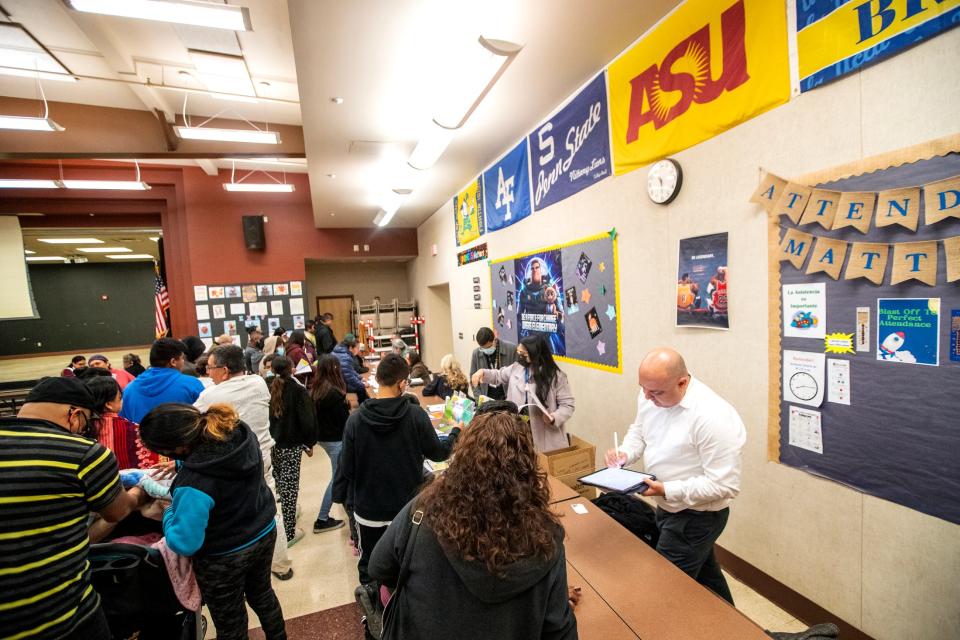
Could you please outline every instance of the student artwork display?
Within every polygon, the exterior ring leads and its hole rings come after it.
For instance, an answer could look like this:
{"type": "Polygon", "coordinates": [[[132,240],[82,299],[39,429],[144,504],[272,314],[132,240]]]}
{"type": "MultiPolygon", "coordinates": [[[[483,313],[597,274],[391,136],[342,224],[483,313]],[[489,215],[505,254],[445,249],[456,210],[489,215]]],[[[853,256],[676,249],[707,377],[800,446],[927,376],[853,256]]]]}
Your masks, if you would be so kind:
{"type": "Polygon", "coordinates": [[[241,298],[241,287],[237,286],[224,286],[225,292],[225,298],[241,298]]]}
{"type": "Polygon", "coordinates": [[[221,334],[233,335],[235,345],[245,343],[246,339],[240,336],[249,327],[255,326],[265,331],[269,325],[282,326],[286,328],[305,328],[305,318],[302,297],[289,297],[294,290],[304,291],[302,280],[277,283],[260,283],[225,285],[198,285],[194,287],[197,294],[202,290],[211,300],[216,300],[217,304],[197,304],[198,335],[203,339],[211,339],[221,334]],[[216,322],[209,322],[211,318],[216,322]],[[230,301],[239,299],[243,301],[230,301]]]}
{"type": "Polygon", "coordinates": [[[889,57],[951,28],[960,20],[960,5],[956,2],[796,2],[796,34],[801,90],[805,92],[832,80],[889,57]]]}
{"type": "Polygon", "coordinates": [[[225,296],[225,287],[208,287],[209,295],[210,299],[223,299],[225,296]]]}
{"type": "Polygon", "coordinates": [[[246,315],[246,307],[245,303],[230,303],[230,315],[246,315]]]}
{"type": "Polygon", "coordinates": [[[196,305],[196,315],[198,320],[206,320],[210,319],[210,311],[208,305],[196,305]]]}
{"type": "Polygon", "coordinates": [[[257,302],[257,290],[256,285],[245,285],[241,287],[242,293],[242,298],[243,302],[257,302]]]}
{"type": "Polygon", "coordinates": [[[516,147],[495,163],[482,174],[486,227],[488,231],[495,231],[509,226],[531,214],[532,210],[531,203],[527,139],[523,139],[516,147]]]}
{"type": "Polygon", "coordinates": [[[199,322],[198,325],[198,335],[201,339],[206,338],[210,338],[212,335],[212,328],[210,322],[199,322]]]}
{"type": "Polygon", "coordinates": [[[455,224],[455,234],[457,246],[466,244],[480,237],[484,232],[484,220],[482,187],[479,177],[473,181],[462,191],[454,197],[453,201],[455,224]]]}
{"type": "Polygon", "coordinates": [[[616,230],[577,241],[513,256],[491,262],[491,287],[494,325],[503,339],[515,343],[527,336],[541,334],[547,339],[555,356],[561,360],[615,372],[621,371],[618,283],[616,248],[616,230]]]}
{"type": "Polygon", "coordinates": [[[606,74],[602,72],[528,136],[534,208],[538,211],[569,197],[611,175],[606,82],[606,74]]]}
{"type": "Polygon", "coordinates": [[[283,300],[272,300],[270,303],[270,314],[279,316],[284,314],[283,306],[283,300]]]}
{"type": "Polygon", "coordinates": [[[786,4],[767,0],[686,0],[608,67],[611,119],[615,173],[621,175],[706,140],[776,106],[787,102],[790,96],[786,4]]]}
{"type": "Polygon", "coordinates": [[[208,299],[207,286],[198,285],[194,287],[194,295],[195,301],[207,301],[208,299]]]}
{"type": "Polygon", "coordinates": [[[727,290],[729,280],[727,257],[728,234],[724,232],[710,235],[683,239],[679,241],[677,288],[677,326],[701,327],[723,329],[729,328],[729,320],[727,290]]]}
{"type": "Polygon", "coordinates": [[[221,304],[212,305],[213,318],[216,319],[223,319],[226,315],[225,305],[221,304]]]}
{"type": "Polygon", "coordinates": [[[302,281],[295,281],[290,283],[290,296],[299,296],[303,295],[302,281]]]}
{"type": "Polygon", "coordinates": [[[284,283],[278,284],[273,284],[273,291],[274,295],[279,296],[285,296],[289,295],[289,288],[288,284],[284,283]]]}

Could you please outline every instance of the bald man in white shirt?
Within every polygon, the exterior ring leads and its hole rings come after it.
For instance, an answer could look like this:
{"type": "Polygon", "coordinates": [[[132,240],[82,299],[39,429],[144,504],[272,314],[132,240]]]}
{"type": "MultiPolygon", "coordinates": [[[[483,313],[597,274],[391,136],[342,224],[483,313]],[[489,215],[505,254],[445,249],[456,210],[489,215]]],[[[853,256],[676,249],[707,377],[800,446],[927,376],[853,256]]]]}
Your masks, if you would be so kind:
{"type": "Polygon", "coordinates": [[[656,476],[657,480],[648,481],[648,488],[642,495],[652,497],[657,504],[656,521],[660,534],[656,550],[693,578],[733,605],[732,595],[714,555],[714,543],[725,527],[729,514],[729,504],[740,491],[741,451],[746,439],[745,427],[736,410],[707,386],[690,375],[681,355],[673,349],[659,348],[648,353],[640,364],[639,383],[642,388],[636,417],[619,449],[610,449],[606,455],[607,466],[625,466],[643,458],[643,470],[656,476]]]}

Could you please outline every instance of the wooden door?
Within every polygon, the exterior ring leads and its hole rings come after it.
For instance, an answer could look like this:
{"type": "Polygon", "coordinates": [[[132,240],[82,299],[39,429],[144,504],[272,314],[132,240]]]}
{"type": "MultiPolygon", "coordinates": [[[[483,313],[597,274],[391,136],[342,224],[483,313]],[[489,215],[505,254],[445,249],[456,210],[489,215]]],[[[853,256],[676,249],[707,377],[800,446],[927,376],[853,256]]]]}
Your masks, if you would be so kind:
{"type": "Polygon", "coordinates": [[[338,340],[342,340],[347,333],[353,333],[352,313],[354,305],[354,299],[352,295],[347,296],[317,296],[316,301],[317,315],[326,313],[330,313],[334,316],[332,327],[334,334],[338,340]]]}

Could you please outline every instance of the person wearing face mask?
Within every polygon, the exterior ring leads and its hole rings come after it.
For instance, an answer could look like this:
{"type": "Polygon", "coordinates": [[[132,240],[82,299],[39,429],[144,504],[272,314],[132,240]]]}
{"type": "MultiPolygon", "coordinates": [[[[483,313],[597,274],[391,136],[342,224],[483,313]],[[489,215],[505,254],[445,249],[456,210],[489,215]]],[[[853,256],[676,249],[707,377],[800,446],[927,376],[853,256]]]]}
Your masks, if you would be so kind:
{"type": "Polygon", "coordinates": [[[87,524],[90,513],[95,512],[108,522],[118,522],[148,501],[141,488],[122,489],[116,456],[93,438],[92,425],[96,402],[84,383],[74,377],[43,378],[30,392],[16,418],[0,418],[0,613],[0,637],[58,638],[71,640],[112,637],[97,592],[92,588],[87,524]]]}
{"type": "Polygon", "coordinates": [[[528,418],[536,448],[540,452],[548,452],[569,446],[564,425],[574,413],[575,403],[566,375],[556,365],[547,339],[538,333],[522,339],[516,350],[517,359],[515,363],[498,369],[480,369],[473,374],[471,381],[475,388],[482,383],[503,385],[507,388],[506,399],[515,403],[528,418]]]}
{"type": "MultiPolygon", "coordinates": [[[[476,340],[479,347],[473,350],[470,366],[470,373],[471,379],[477,371],[483,369],[500,369],[516,362],[517,348],[515,344],[501,340],[490,327],[481,327],[476,334],[476,340]]],[[[502,400],[506,398],[506,389],[504,385],[494,385],[483,382],[473,386],[473,397],[478,398],[482,395],[486,396],[493,400],[502,400]]]]}
{"type": "Polygon", "coordinates": [[[263,346],[263,334],[260,328],[254,325],[246,328],[248,336],[247,344],[244,350],[244,360],[248,374],[254,374],[259,372],[259,365],[264,356],[263,346]]]}

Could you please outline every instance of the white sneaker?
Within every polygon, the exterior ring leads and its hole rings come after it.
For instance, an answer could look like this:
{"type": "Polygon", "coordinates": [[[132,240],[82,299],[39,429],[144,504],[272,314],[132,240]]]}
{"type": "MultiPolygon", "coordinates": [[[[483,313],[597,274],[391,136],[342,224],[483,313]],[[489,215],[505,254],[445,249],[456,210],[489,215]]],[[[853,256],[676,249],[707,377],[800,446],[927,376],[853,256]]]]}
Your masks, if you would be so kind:
{"type": "Polygon", "coordinates": [[[293,546],[303,538],[305,534],[304,530],[299,527],[295,529],[295,533],[292,539],[287,542],[287,547],[289,548],[293,546]]]}

